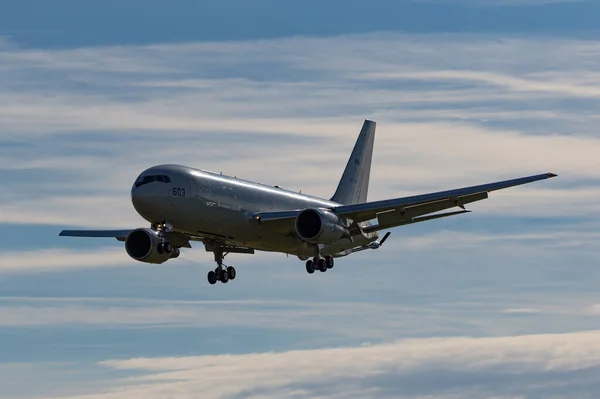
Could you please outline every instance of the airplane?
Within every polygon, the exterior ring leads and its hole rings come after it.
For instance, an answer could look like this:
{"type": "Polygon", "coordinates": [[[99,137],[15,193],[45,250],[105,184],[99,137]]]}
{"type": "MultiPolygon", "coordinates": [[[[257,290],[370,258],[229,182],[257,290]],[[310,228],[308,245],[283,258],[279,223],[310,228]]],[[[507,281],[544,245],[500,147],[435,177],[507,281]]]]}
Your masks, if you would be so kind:
{"type": "Polygon", "coordinates": [[[63,230],[59,236],[84,237],[111,237],[123,242],[129,257],[141,262],[160,264],[178,257],[182,248],[191,248],[190,240],[202,242],[206,251],[213,253],[217,268],[208,272],[207,279],[210,284],[225,283],[236,278],[236,268],[223,264],[228,253],[253,254],[257,251],[272,251],[296,256],[305,263],[306,271],[311,275],[317,270],[323,273],[334,266],[334,259],[365,250],[380,248],[389,236],[389,231],[379,241],[379,232],[390,228],[468,213],[465,205],[488,198],[489,192],[555,177],[552,172],[475,186],[406,197],[367,202],[367,196],[375,134],[376,122],[366,119],[364,123],[334,195],[328,200],[284,189],[190,167],[169,164],[154,166],[142,172],[131,187],[131,199],[135,210],[150,223],[150,227],[122,230],[63,230]],[[453,208],[457,210],[441,212],[453,208]]]}

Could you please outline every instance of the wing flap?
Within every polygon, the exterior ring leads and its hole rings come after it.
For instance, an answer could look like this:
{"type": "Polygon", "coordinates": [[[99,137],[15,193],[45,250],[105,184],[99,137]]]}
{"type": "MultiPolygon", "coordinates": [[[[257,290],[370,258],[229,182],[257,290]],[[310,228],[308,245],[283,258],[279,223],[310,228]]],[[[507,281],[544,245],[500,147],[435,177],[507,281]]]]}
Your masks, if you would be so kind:
{"type": "Polygon", "coordinates": [[[458,215],[472,212],[468,210],[458,210],[460,211],[455,211],[424,216],[416,217],[406,220],[400,222],[396,222],[391,225],[383,224],[379,224],[365,227],[363,230],[365,233],[369,233],[395,227],[427,221],[446,217],[458,215]]]}
{"type": "Polygon", "coordinates": [[[421,204],[398,208],[382,212],[377,214],[378,224],[384,228],[393,227],[397,225],[404,224],[412,219],[416,217],[433,213],[457,206],[463,208],[466,204],[488,198],[488,192],[482,192],[473,194],[460,196],[421,204]]]}

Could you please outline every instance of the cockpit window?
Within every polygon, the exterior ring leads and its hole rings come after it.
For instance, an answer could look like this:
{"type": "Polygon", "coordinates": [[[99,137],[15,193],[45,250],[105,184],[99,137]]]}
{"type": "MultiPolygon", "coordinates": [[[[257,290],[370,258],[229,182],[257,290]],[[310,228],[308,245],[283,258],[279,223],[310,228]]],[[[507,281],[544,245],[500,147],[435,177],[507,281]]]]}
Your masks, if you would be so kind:
{"type": "Polygon", "coordinates": [[[164,183],[170,183],[171,181],[169,177],[165,175],[148,175],[144,176],[141,176],[136,180],[135,185],[137,187],[156,181],[158,181],[164,183]]]}

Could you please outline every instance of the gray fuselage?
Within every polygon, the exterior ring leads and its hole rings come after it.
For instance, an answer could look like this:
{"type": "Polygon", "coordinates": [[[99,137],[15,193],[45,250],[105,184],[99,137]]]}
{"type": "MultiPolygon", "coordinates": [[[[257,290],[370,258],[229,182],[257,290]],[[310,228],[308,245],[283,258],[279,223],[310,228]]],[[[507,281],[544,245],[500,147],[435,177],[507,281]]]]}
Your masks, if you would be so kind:
{"type": "MultiPolygon", "coordinates": [[[[138,178],[131,191],[132,202],[136,210],[143,218],[152,223],[165,221],[171,225],[174,230],[197,237],[208,239],[214,238],[232,245],[244,246],[265,251],[275,251],[296,255],[303,258],[315,255],[315,248],[302,241],[294,232],[293,224],[287,223],[280,225],[272,223],[267,226],[253,221],[251,215],[256,212],[271,212],[297,210],[309,208],[332,208],[341,204],[327,200],[241,179],[178,165],[159,165],[145,170],[138,178]]],[[[319,250],[322,255],[344,255],[344,251],[354,247],[366,245],[377,239],[377,233],[360,235],[325,246],[319,250]]]]}

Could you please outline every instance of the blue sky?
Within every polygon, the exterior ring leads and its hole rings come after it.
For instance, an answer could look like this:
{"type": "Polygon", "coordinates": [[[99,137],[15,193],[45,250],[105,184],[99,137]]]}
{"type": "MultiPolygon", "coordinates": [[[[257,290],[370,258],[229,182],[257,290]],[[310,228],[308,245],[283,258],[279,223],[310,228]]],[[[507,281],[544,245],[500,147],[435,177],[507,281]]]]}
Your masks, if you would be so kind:
{"type": "Polygon", "coordinates": [[[424,0],[407,1],[377,0],[366,2],[357,0],[339,1],[321,1],[311,0],[294,3],[273,0],[202,2],[182,0],[172,2],[133,0],[125,2],[115,0],[93,3],[74,0],[60,0],[49,2],[42,0],[9,2],[1,7],[0,25],[6,34],[18,36],[23,43],[59,47],[68,46],[169,42],[204,40],[244,40],[262,38],[274,38],[293,35],[333,35],[379,31],[399,31],[415,33],[477,33],[488,32],[545,34],[549,32],[558,32],[569,35],[598,31],[596,16],[600,9],[600,4],[594,1],[526,0],[424,0]]]}
{"type": "Polygon", "coordinates": [[[600,37],[597,28],[598,3],[589,1],[497,0],[366,2],[137,2],[24,1],[0,3],[0,175],[6,187],[0,195],[0,398],[189,398],[291,398],[596,398],[600,365],[599,168],[600,37]],[[492,194],[488,200],[473,205],[469,215],[396,229],[383,248],[340,259],[331,272],[309,276],[298,259],[275,254],[231,255],[239,273],[235,283],[212,287],[205,280],[213,258],[198,244],[179,259],[157,266],[132,261],[117,241],[60,238],[56,234],[65,227],[122,228],[146,226],[130,205],[129,188],[141,170],[158,163],[180,163],[328,197],[332,194],[364,118],[378,121],[369,200],[447,189],[549,171],[560,174],[558,178],[492,194]]]}

